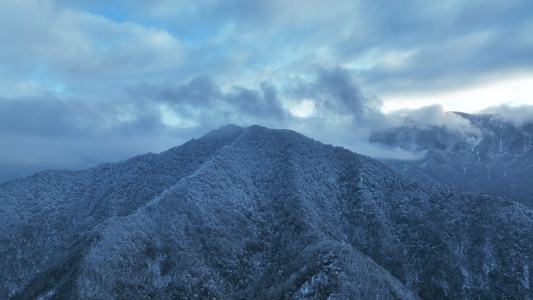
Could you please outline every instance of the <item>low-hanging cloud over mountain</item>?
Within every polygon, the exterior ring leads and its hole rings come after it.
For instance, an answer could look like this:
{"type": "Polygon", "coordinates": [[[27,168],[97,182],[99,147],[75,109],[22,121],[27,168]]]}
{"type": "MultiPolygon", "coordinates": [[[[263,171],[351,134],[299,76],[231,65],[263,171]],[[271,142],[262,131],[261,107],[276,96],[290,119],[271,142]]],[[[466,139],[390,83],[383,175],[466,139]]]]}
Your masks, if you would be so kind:
{"type": "Polygon", "coordinates": [[[463,135],[471,135],[480,134],[479,129],[471,125],[469,120],[453,112],[445,111],[441,105],[436,104],[416,109],[405,109],[391,112],[387,114],[387,118],[390,122],[388,127],[397,127],[404,126],[411,127],[436,126],[443,127],[449,130],[457,132],[463,135]]]}
{"type": "Polygon", "coordinates": [[[533,122],[533,106],[529,105],[510,106],[508,105],[498,105],[500,106],[495,106],[484,109],[481,113],[486,113],[499,115],[502,119],[510,122],[516,125],[516,126],[520,126],[524,124],[524,123],[533,122]]]}

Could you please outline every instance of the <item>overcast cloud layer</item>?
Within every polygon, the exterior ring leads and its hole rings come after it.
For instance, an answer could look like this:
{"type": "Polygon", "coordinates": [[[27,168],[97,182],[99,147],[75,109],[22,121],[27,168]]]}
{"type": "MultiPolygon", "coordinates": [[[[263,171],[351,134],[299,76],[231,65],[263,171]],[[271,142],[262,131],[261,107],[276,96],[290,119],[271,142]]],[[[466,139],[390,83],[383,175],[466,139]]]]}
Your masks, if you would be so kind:
{"type": "MultiPolygon", "coordinates": [[[[366,142],[369,132],[381,126],[392,126],[408,114],[411,119],[438,125],[448,121],[463,129],[465,125],[436,105],[414,111],[406,110],[385,115],[379,110],[389,98],[401,99],[413,95],[427,97],[427,105],[432,104],[431,95],[517,78],[533,78],[533,2],[526,0],[492,1],[414,1],[214,0],[178,1],[171,0],[137,1],[6,0],[0,3],[0,170],[0,179],[15,173],[24,175],[46,168],[82,168],[150,151],[159,152],[228,123],[245,126],[257,124],[275,128],[291,128],[325,142],[348,147],[359,152],[377,154],[366,142]]],[[[491,108],[511,119],[518,112],[520,120],[529,119],[531,108],[516,109],[506,105],[491,108]]],[[[489,106],[480,99],[472,99],[481,110],[489,106]]],[[[380,155],[408,155],[382,149],[380,155]]],[[[532,96],[518,100],[526,104],[533,104],[532,96]]],[[[517,99],[501,99],[502,104],[517,99]]]]}

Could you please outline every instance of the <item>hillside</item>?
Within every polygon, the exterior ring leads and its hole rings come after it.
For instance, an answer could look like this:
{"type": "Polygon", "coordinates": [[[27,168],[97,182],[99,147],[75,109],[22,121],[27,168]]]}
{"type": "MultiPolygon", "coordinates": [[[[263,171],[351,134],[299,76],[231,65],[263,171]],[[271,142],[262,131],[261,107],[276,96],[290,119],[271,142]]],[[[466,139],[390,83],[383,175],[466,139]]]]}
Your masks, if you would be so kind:
{"type": "Polygon", "coordinates": [[[292,131],[229,125],[162,153],[141,155],[126,161],[81,171],[48,171],[0,185],[0,299],[7,299],[219,299],[501,299],[533,298],[530,269],[533,265],[533,210],[501,197],[459,192],[449,187],[406,179],[376,160],[312,140],[292,131]]]}

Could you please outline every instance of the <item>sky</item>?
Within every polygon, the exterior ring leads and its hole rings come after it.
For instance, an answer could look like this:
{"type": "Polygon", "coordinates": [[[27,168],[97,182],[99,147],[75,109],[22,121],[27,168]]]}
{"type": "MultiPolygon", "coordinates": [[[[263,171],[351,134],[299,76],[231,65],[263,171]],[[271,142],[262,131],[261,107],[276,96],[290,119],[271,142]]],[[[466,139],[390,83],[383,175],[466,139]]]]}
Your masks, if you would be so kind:
{"type": "Polygon", "coordinates": [[[392,123],[392,119],[411,114],[423,122],[452,119],[450,111],[503,113],[507,118],[525,120],[533,115],[533,4],[531,0],[477,1],[365,0],[361,1],[269,0],[116,0],[5,0],[0,2],[0,180],[16,174],[24,176],[43,169],[78,169],[120,160],[147,152],[160,152],[229,123],[245,126],[257,124],[273,128],[293,129],[323,142],[342,146],[366,154],[377,153],[366,143],[369,132],[392,123]]]}

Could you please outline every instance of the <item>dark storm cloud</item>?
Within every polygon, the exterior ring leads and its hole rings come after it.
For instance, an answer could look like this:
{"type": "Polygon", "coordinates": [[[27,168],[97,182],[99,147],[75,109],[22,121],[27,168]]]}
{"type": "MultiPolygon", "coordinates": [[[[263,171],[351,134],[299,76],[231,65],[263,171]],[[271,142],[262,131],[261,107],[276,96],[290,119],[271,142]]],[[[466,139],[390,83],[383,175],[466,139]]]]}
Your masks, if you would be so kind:
{"type": "Polygon", "coordinates": [[[209,77],[202,76],[183,83],[168,83],[157,85],[149,85],[143,84],[127,89],[128,96],[140,103],[157,103],[166,105],[164,109],[174,112],[179,117],[188,118],[192,116],[195,120],[204,125],[219,126],[229,123],[237,123],[252,124],[256,122],[270,122],[281,121],[286,114],[278,97],[276,89],[264,81],[257,90],[242,87],[237,85],[233,86],[227,91],[223,91],[219,84],[209,77]]]}
{"type": "Polygon", "coordinates": [[[325,106],[334,110],[340,111],[344,109],[357,119],[359,118],[363,118],[369,114],[375,113],[381,104],[377,98],[373,96],[363,95],[363,94],[350,73],[340,68],[330,69],[332,70],[325,69],[321,70],[315,86],[317,93],[325,95],[325,106]]]}
{"type": "Polygon", "coordinates": [[[143,98],[147,101],[162,102],[177,106],[186,104],[193,106],[202,106],[206,107],[214,104],[219,99],[223,97],[223,94],[218,85],[210,78],[203,76],[197,77],[185,83],[168,83],[156,85],[152,84],[153,85],[142,84],[128,89],[128,93],[133,96],[143,98]]]}
{"type": "Polygon", "coordinates": [[[316,76],[310,81],[298,81],[287,91],[290,97],[313,100],[318,114],[333,117],[337,116],[348,115],[352,117],[354,122],[360,124],[371,121],[380,116],[379,109],[381,103],[379,99],[373,95],[365,94],[361,89],[355,80],[353,74],[347,70],[339,67],[333,68],[327,68],[319,67],[316,71],[316,76]]]}
{"type": "Polygon", "coordinates": [[[271,120],[277,120],[279,121],[283,119],[285,114],[278,99],[276,90],[271,86],[264,82],[261,85],[261,91],[252,90],[236,86],[232,88],[232,91],[225,96],[225,101],[231,106],[236,107],[239,114],[243,113],[251,117],[255,118],[271,120]]]}

